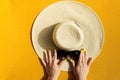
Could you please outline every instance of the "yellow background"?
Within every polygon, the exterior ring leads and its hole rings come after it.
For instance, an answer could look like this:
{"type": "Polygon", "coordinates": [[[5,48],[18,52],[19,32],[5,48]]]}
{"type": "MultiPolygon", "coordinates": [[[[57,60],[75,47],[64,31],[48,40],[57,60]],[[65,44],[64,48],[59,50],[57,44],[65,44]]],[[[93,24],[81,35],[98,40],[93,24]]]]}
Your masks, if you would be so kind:
{"type": "MultiPolygon", "coordinates": [[[[39,61],[37,56],[33,49],[31,42],[30,35],[32,24],[35,18],[41,10],[42,10],[47,6],[52,3],[57,1],[59,0],[0,0],[0,80],[40,80],[44,76],[43,71],[44,73],[43,68],[39,61]]],[[[98,15],[101,19],[104,27],[105,33],[105,39],[103,48],[101,53],[99,57],[92,63],[88,77],[88,80],[120,80],[120,31],[120,1],[118,0],[77,0],[81,2],[82,2],[90,7],[94,10],[95,10],[98,15]]],[[[62,71],[59,77],[59,80],[67,80],[69,75],[72,75],[62,71]]],[[[73,80],[72,78],[69,79],[73,80]]]]}

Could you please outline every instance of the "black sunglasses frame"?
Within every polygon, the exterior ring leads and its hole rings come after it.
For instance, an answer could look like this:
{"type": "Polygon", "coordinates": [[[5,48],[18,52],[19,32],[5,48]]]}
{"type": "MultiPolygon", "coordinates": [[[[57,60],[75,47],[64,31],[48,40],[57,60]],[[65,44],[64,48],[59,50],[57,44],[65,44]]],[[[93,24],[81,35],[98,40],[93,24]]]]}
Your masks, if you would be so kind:
{"type": "Polygon", "coordinates": [[[73,60],[77,61],[79,58],[79,56],[81,52],[80,50],[69,51],[61,50],[57,50],[57,58],[61,60],[65,59],[70,58],[73,60]]]}

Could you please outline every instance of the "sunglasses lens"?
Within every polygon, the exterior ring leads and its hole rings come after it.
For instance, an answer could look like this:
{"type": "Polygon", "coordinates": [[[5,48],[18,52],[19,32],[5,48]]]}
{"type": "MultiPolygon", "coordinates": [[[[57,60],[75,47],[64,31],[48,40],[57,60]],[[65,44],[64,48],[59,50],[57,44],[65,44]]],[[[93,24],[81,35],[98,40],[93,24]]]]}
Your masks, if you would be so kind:
{"type": "Polygon", "coordinates": [[[57,58],[61,60],[65,59],[67,56],[66,51],[62,50],[58,50],[57,53],[57,58]]]}
{"type": "Polygon", "coordinates": [[[71,51],[69,55],[71,59],[76,60],[78,60],[80,53],[80,51],[76,50],[75,51],[71,51]]]}

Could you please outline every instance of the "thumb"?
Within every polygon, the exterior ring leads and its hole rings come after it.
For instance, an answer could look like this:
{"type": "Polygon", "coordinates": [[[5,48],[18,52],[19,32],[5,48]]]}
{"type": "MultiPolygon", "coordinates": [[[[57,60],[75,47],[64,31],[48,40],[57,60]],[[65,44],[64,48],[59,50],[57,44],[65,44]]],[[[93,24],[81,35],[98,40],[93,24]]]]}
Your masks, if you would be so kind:
{"type": "Polygon", "coordinates": [[[69,63],[70,61],[72,71],[75,72],[75,61],[71,59],[69,59],[69,63]]]}
{"type": "Polygon", "coordinates": [[[75,66],[75,61],[71,59],[69,60],[72,66],[73,69],[75,66]]]}
{"type": "Polygon", "coordinates": [[[58,62],[58,66],[61,67],[62,65],[66,60],[64,59],[65,60],[61,60],[58,62]]]}

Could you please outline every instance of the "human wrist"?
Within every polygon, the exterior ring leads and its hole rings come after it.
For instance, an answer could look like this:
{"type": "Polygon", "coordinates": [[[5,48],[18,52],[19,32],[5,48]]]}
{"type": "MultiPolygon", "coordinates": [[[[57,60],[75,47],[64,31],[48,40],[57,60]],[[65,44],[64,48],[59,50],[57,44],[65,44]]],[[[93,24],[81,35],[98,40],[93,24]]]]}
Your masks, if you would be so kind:
{"type": "Polygon", "coordinates": [[[81,79],[77,79],[80,80],[86,80],[86,78],[79,78],[81,79]]]}
{"type": "Polygon", "coordinates": [[[77,77],[77,80],[88,80],[86,78],[82,77],[77,77]]]}
{"type": "Polygon", "coordinates": [[[57,77],[55,77],[49,76],[47,80],[57,80],[57,77]]]}

